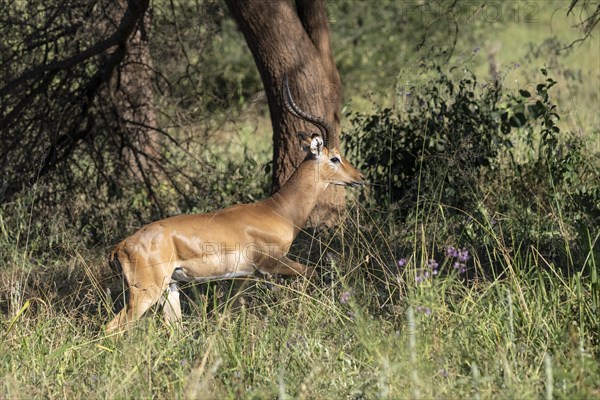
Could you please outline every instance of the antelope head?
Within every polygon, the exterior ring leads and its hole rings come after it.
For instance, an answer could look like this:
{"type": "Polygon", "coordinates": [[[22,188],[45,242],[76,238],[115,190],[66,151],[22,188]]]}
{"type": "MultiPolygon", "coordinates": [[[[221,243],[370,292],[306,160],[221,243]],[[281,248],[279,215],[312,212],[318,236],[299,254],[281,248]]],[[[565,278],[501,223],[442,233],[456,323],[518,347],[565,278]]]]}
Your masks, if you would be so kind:
{"type": "Polygon", "coordinates": [[[299,108],[293,98],[289,86],[288,77],[286,73],[283,78],[282,93],[285,108],[293,115],[314,125],[319,129],[319,133],[311,133],[310,135],[304,132],[298,132],[298,136],[301,142],[303,150],[307,153],[306,160],[311,160],[317,163],[317,167],[319,172],[319,176],[325,183],[330,184],[356,187],[364,184],[364,178],[360,172],[349,162],[343,157],[338,148],[331,146],[330,138],[333,129],[331,125],[321,118],[308,113],[299,108]]]}

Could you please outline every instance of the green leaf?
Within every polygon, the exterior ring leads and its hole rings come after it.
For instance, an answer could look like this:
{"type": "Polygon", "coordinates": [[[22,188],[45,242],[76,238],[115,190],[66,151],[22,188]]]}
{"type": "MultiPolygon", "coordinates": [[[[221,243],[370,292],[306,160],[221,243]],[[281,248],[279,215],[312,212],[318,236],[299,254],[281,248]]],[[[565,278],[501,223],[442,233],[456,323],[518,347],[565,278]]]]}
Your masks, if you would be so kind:
{"type": "Polygon", "coordinates": [[[510,118],[510,125],[518,128],[524,126],[526,122],[526,118],[523,112],[518,112],[510,118]]]}
{"type": "Polygon", "coordinates": [[[536,119],[543,115],[546,108],[544,104],[540,101],[538,99],[535,104],[527,106],[527,110],[531,115],[534,119],[536,119]]]}
{"type": "Polygon", "coordinates": [[[538,84],[536,87],[536,89],[538,93],[538,94],[542,94],[545,90],[546,89],[546,85],[544,84],[538,84]]]}
{"type": "Polygon", "coordinates": [[[520,95],[523,97],[527,98],[531,97],[531,95],[529,91],[525,90],[519,90],[520,95]]]}

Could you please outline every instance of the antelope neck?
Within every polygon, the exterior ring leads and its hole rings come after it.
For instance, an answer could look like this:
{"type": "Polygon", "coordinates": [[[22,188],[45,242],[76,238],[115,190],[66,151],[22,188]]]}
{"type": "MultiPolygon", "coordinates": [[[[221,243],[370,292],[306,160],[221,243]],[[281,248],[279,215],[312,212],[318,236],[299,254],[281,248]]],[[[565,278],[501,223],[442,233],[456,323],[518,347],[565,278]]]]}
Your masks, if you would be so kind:
{"type": "Polygon", "coordinates": [[[317,200],[320,195],[326,188],[329,185],[321,179],[318,162],[313,159],[306,159],[300,165],[280,190],[271,196],[274,207],[274,211],[286,219],[295,226],[296,230],[302,228],[316,204],[317,200]]]}

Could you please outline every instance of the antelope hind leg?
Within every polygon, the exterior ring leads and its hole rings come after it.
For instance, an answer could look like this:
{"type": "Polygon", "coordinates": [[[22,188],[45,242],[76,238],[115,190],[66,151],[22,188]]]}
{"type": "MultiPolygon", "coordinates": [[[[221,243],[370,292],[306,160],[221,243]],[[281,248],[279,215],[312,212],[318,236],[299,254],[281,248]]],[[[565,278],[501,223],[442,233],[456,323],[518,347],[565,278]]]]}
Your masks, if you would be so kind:
{"type": "Polygon", "coordinates": [[[127,311],[125,306],[107,325],[106,323],[105,332],[107,333],[111,333],[114,331],[119,331],[124,327],[125,327],[127,320],[126,313],[127,311]]]}
{"type": "Polygon", "coordinates": [[[167,296],[161,298],[160,303],[163,309],[163,315],[165,323],[169,326],[173,326],[181,322],[182,315],[181,310],[180,298],[180,294],[176,283],[172,282],[174,283],[170,283],[166,290],[167,296]]]}
{"type": "Polygon", "coordinates": [[[134,286],[129,286],[129,297],[126,305],[117,315],[113,320],[106,325],[106,332],[109,333],[113,331],[127,329],[131,324],[139,319],[149,308],[160,300],[160,296],[166,289],[168,285],[164,285],[164,288],[150,287],[146,289],[140,289],[134,286]]]}

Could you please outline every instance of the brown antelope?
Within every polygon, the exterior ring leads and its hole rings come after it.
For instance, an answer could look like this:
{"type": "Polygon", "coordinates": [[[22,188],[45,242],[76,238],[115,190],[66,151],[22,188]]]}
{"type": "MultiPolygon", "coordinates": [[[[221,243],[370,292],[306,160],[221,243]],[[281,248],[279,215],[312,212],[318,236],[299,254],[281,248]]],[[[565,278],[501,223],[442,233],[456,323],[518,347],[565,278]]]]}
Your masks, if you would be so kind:
{"type": "Polygon", "coordinates": [[[287,182],[271,197],[256,203],[236,205],[216,212],[198,215],[179,215],[148,224],[118,244],[111,254],[110,261],[111,267],[121,270],[127,283],[129,295],[126,305],[106,327],[107,332],[120,329],[139,318],[155,303],[161,302],[166,322],[170,324],[181,319],[181,312],[177,282],[204,281],[215,279],[247,276],[255,273],[291,275],[312,273],[312,268],[291,260],[286,256],[293,241],[307,220],[319,197],[330,184],[352,186],[363,185],[363,178],[360,172],[345,159],[336,148],[329,148],[331,126],[322,119],[300,109],[292,98],[286,75],[284,76],[282,92],[284,105],[291,114],[316,126],[320,131],[309,136],[302,132],[297,133],[307,155],[287,182]]]}

